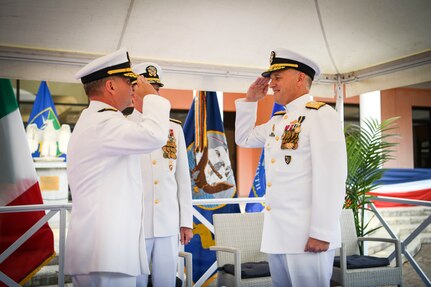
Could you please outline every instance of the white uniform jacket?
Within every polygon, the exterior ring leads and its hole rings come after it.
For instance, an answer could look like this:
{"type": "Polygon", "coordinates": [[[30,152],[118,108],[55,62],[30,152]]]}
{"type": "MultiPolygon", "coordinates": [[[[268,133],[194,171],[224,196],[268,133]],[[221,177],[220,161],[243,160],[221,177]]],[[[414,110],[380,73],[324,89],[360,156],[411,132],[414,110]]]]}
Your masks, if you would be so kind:
{"type": "Polygon", "coordinates": [[[344,200],[345,188],[345,182],[347,175],[347,160],[344,134],[341,123],[336,112],[330,106],[326,105],[317,110],[306,108],[306,104],[309,100],[309,95],[303,95],[285,106],[286,114],[273,116],[267,123],[255,127],[257,103],[251,102],[246,102],[241,99],[236,101],[236,128],[235,135],[237,144],[243,147],[264,147],[265,157],[266,185],[266,204],[261,251],[273,254],[302,253],[309,237],[330,242],[330,249],[340,247],[340,235],[339,218],[344,200]],[[292,121],[298,120],[300,116],[304,116],[300,129],[297,149],[282,149],[281,144],[284,131],[292,127],[292,121]]]}
{"type": "MultiPolygon", "coordinates": [[[[185,227],[192,228],[193,226],[191,182],[187,154],[182,126],[172,121],[170,123],[170,131],[165,136],[165,145],[169,145],[169,135],[175,143],[176,149],[174,149],[176,159],[165,157],[162,148],[153,151],[149,154],[145,154],[141,156],[143,182],[144,186],[144,209],[145,237],[148,238],[174,236],[179,234],[179,227],[185,227]]],[[[128,118],[134,121],[142,120],[139,112],[135,110],[128,118]]]]}
{"type": "Polygon", "coordinates": [[[68,147],[67,173],[72,195],[72,210],[66,244],[65,273],[73,275],[95,272],[116,272],[135,276],[149,273],[146,252],[142,218],[143,208],[142,183],[140,161],[140,154],[147,153],[159,148],[166,143],[166,135],[168,131],[170,106],[167,100],[155,95],[149,95],[144,98],[143,121],[139,123],[132,122],[124,117],[122,113],[99,101],[91,101],[89,107],[83,111],[72,134],[68,147]]]}

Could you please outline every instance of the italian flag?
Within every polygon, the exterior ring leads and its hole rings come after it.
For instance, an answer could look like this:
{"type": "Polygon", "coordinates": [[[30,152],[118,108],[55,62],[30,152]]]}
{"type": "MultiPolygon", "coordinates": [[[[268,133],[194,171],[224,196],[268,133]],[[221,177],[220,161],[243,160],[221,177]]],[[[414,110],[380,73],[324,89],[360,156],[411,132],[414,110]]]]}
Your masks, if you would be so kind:
{"type": "MultiPolygon", "coordinates": [[[[14,94],[10,80],[6,79],[0,79],[0,206],[10,206],[36,204],[43,204],[42,198],[33,162],[28,145],[22,120],[14,94]]],[[[45,211],[34,212],[0,213],[0,272],[16,282],[22,284],[29,280],[38,270],[55,256],[53,234],[48,224],[46,223],[6,259],[2,260],[2,253],[6,250],[41,218],[45,215],[45,211]]],[[[6,286],[6,284],[0,280],[0,286],[6,286]]]]}

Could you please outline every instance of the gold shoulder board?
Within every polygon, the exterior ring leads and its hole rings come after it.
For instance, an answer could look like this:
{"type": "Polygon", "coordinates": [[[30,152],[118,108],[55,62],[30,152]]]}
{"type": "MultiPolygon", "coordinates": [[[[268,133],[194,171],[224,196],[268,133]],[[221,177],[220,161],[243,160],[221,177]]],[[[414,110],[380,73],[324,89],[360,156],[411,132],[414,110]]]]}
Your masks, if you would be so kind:
{"type": "Polygon", "coordinates": [[[286,114],[286,111],[279,111],[273,114],[275,115],[273,116],[284,115],[286,114]]]}
{"type": "Polygon", "coordinates": [[[170,118],[170,121],[181,125],[183,123],[179,120],[178,120],[170,118]]]}
{"type": "Polygon", "coordinates": [[[98,111],[99,112],[112,111],[117,112],[118,110],[111,108],[104,108],[98,111]]]}
{"type": "Polygon", "coordinates": [[[327,104],[323,102],[311,101],[309,102],[307,102],[306,105],[307,108],[314,109],[318,110],[319,109],[323,106],[327,104]]]}

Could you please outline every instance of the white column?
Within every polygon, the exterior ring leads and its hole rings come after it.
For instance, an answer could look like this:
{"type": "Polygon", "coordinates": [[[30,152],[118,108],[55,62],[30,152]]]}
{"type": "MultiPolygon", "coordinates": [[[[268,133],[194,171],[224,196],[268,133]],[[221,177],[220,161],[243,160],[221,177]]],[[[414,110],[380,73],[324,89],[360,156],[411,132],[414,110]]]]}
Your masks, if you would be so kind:
{"type": "Polygon", "coordinates": [[[380,91],[374,91],[369,93],[361,94],[360,97],[360,116],[361,126],[363,126],[363,121],[366,119],[371,119],[371,118],[375,119],[379,122],[381,122],[381,102],[380,91]]]}
{"type": "MultiPolygon", "coordinates": [[[[375,91],[367,93],[360,95],[360,124],[362,128],[366,128],[364,120],[376,119],[380,124],[381,120],[381,102],[380,91],[375,91]]],[[[369,242],[365,241],[364,244],[364,255],[368,255],[369,242]]],[[[365,223],[370,219],[369,215],[366,211],[364,217],[365,223]]]]}
{"type": "Polygon", "coordinates": [[[223,95],[224,97],[223,92],[218,91],[216,92],[219,106],[219,109],[221,116],[222,123],[224,121],[223,104],[223,99],[224,101],[223,95]]]}

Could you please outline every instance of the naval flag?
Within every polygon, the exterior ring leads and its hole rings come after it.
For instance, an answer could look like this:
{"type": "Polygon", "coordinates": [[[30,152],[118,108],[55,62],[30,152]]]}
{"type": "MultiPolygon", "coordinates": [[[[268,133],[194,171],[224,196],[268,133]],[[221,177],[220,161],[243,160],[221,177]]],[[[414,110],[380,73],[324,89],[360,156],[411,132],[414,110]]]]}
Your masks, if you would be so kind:
{"type": "MultiPolygon", "coordinates": [[[[223,124],[221,118],[216,92],[199,92],[192,104],[184,125],[184,130],[192,182],[192,199],[207,199],[230,198],[237,197],[236,185],[229,158],[229,154],[223,124]]],[[[207,227],[194,216],[193,230],[194,236],[190,243],[185,247],[185,251],[193,253],[193,281],[197,282],[207,270],[216,260],[215,252],[208,250],[210,246],[214,245],[214,239],[213,235],[207,227]]],[[[213,221],[211,216],[215,213],[233,213],[240,212],[238,204],[214,204],[210,205],[194,206],[211,224],[213,221]]]]}

